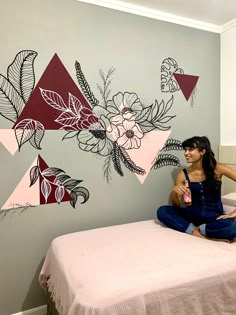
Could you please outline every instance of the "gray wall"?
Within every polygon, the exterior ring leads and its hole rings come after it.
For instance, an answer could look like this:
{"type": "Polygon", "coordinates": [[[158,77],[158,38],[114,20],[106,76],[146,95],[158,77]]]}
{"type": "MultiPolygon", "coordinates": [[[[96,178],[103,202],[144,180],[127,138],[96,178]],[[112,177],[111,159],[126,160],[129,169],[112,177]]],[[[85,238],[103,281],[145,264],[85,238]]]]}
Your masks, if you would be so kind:
{"type": "MultiPolygon", "coordinates": [[[[165,57],[174,57],[187,74],[200,75],[195,103],[193,107],[184,98],[181,92],[176,93],[171,113],[177,116],[171,121],[172,138],[182,140],[193,135],[208,135],[216,152],[220,137],[220,90],[220,39],[218,34],[207,32],[81,3],[75,0],[18,0],[5,1],[1,0],[0,20],[1,32],[1,50],[0,73],[6,74],[7,67],[20,50],[29,49],[36,50],[39,54],[35,62],[36,80],[38,80],[55,52],[57,53],[76,82],[74,66],[75,59],[80,62],[93,91],[99,97],[96,85],[100,80],[98,72],[100,68],[106,71],[112,66],[116,68],[112,83],[112,94],[122,91],[136,92],[144,104],[150,104],[155,100],[169,100],[170,94],[160,93],[160,66],[165,57]]],[[[74,178],[84,179],[83,185],[89,189],[91,196],[88,202],[74,210],[67,202],[59,206],[54,204],[34,208],[22,215],[9,217],[0,223],[0,315],[6,315],[45,304],[44,295],[38,284],[38,276],[42,261],[53,238],[62,234],[98,227],[149,219],[154,219],[157,206],[167,203],[173,182],[172,178],[177,169],[170,166],[151,172],[142,186],[135,176],[126,170],[124,179],[114,172],[112,181],[108,185],[103,178],[102,168],[104,160],[92,154],[81,151],[74,141],[61,141],[64,132],[47,131],[42,144],[42,155],[48,164],[62,168],[74,178]]],[[[39,152],[26,143],[21,152],[11,157],[4,147],[0,144],[1,176],[0,207],[4,204],[39,152]]],[[[0,116],[0,128],[11,128],[11,124],[0,116]]],[[[182,152],[177,153],[183,163],[182,152]]]]}

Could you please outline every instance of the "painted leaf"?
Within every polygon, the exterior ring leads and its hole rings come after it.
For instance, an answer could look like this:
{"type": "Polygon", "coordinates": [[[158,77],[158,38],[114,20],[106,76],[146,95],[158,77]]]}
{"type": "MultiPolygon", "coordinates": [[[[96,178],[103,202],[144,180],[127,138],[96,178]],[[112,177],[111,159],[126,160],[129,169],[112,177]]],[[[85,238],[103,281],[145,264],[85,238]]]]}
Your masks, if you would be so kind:
{"type": "Polygon", "coordinates": [[[70,194],[72,198],[72,200],[70,202],[71,206],[75,209],[75,206],[78,198],[76,193],[72,191],[71,190],[71,194],[70,194]]]}
{"type": "Polygon", "coordinates": [[[70,139],[76,136],[78,136],[76,135],[80,132],[77,130],[75,131],[68,131],[64,137],[63,136],[62,140],[66,139],[70,139]]]}
{"type": "Polygon", "coordinates": [[[69,108],[75,115],[80,117],[80,111],[82,107],[82,105],[79,99],[74,96],[70,93],[69,94],[69,108]]]}
{"type": "Polygon", "coordinates": [[[178,73],[182,74],[184,73],[183,69],[179,68],[177,62],[172,58],[167,58],[163,60],[161,67],[161,91],[164,92],[169,92],[173,93],[179,90],[180,88],[174,76],[173,75],[174,73],[178,73]]]}
{"type": "Polygon", "coordinates": [[[45,176],[49,177],[50,176],[55,176],[61,173],[63,173],[65,172],[61,169],[54,167],[50,167],[46,168],[46,169],[42,171],[42,175],[45,176]]]}
{"type": "Polygon", "coordinates": [[[62,186],[58,186],[55,191],[55,198],[58,203],[60,203],[64,196],[65,192],[65,188],[62,186]]]}
{"type": "Polygon", "coordinates": [[[35,121],[31,119],[25,119],[21,121],[15,126],[15,133],[19,149],[20,151],[21,146],[30,139],[33,135],[35,131],[35,121]]]}
{"type": "Polygon", "coordinates": [[[77,187],[73,189],[73,193],[74,192],[76,193],[77,197],[82,196],[84,200],[80,203],[82,204],[86,203],[89,198],[89,191],[84,187],[77,187]]]}
{"type": "Polygon", "coordinates": [[[22,98],[25,103],[27,102],[33,90],[35,82],[34,67],[33,68],[34,61],[37,55],[37,52],[30,50],[23,50],[17,54],[14,60],[10,66],[9,65],[7,72],[9,82],[10,81],[17,91],[22,98]]]}
{"type": "Polygon", "coordinates": [[[62,175],[58,175],[57,178],[61,183],[62,183],[68,179],[72,178],[71,177],[65,174],[60,174],[62,175]]]}
{"type": "Polygon", "coordinates": [[[136,119],[138,123],[141,123],[147,120],[151,111],[152,108],[150,106],[145,108],[144,108],[140,114],[138,115],[136,119]]]}
{"type": "Polygon", "coordinates": [[[69,180],[63,183],[64,187],[67,189],[71,190],[83,181],[81,180],[69,179],[69,180]]]}
{"type": "Polygon", "coordinates": [[[43,124],[37,121],[33,121],[35,122],[35,126],[36,130],[35,130],[33,135],[32,136],[29,140],[30,144],[37,149],[41,150],[41,149],[40,145],[45,133],[45,130],[43,124]]]}
{"type": "Polygon", "coordinates": [[[49,90],[47,90],[40,88],[40,91],[43,98],[47,104],[56,109],[61,111],[65,111],[68,110],[68,109],[61,96],[57,93],[53,91],[49,90]]]}
{"type": "Polygon", "coordinates": [[[41,184],[41,191],[45,199],[46,204],[47,202],[48,196],[50,195],[51,191],[52,190],[51,185],[48,180],[44,178],[41,184]]]}
{"type": "Polygon", "coordinates": [[[0,75],[0,114],[7,119],[13,122],[15,122],[19,116],[22,111],[25,104],[22,98],[18,93],[12,84],[2,75],[0,75]]]}
{"type": "Polygon", "coordinates": [[[55,121],[64,126],[66,125],[67,127],[72,126],[76,124],[80,118],[80,115],[79,117],[74,115],[72,112],[68,111],[69,112],[63,112],[55,121]]]}
{"type": "Polygon", "coordinates": [[[35,166],[31,168],[30,173],[30,187],[36,182],[39,176],[39,167],[37,166],[35,166]]]}

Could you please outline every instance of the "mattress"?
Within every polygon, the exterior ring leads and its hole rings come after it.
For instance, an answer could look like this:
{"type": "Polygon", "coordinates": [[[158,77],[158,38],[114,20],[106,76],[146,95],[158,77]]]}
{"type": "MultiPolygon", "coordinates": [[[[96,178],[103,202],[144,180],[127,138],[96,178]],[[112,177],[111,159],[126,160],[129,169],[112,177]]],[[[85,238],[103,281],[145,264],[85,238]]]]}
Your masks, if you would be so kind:
{"type": "Polygon", "coordinates": [[[157,221],[149,220],[144,221],[84,231],[61,236],[53,240],[45,259],[39,278],[41,285],[49,291],[60,315],[116,315],[138,315],[151,314],[171,315],[175,314],[188,315],[202,314],[209,315],[236,314],[236,243],[231,244],[202,239],[167,228],[157,221]]]}

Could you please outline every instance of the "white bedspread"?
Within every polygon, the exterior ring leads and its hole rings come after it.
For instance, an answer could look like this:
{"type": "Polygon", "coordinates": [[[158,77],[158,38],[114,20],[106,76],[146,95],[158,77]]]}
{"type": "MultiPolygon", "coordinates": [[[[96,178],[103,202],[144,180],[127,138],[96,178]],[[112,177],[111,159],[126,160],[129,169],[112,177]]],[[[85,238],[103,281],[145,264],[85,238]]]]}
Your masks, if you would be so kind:
{"type": "Polygon", "coordinates": [[[142,315],[147,314],[160,315],[236,315],[236,243],[230,244],[202,239],[167,228],[152,220],[97,229],[69,234],[56,238],[52,243],[47,254],[40,276],[40,283],[51,292],[57,308],[61,315],[116,315],[142,315]]]}

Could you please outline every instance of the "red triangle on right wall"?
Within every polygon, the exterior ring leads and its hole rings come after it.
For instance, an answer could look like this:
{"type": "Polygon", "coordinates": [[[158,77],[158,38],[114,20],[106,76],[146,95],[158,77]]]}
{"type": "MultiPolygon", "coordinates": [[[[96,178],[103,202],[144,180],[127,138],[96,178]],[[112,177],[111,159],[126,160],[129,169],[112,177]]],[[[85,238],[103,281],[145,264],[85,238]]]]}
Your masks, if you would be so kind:
{"type": "Polygon", "coordinates": [[[192,93],[196,85],[199,78],[199,76],[198,76],[183,74],[173,73],[175,74],[173,74],[181,90],[184,95],[187,102],[192,93]]]}

